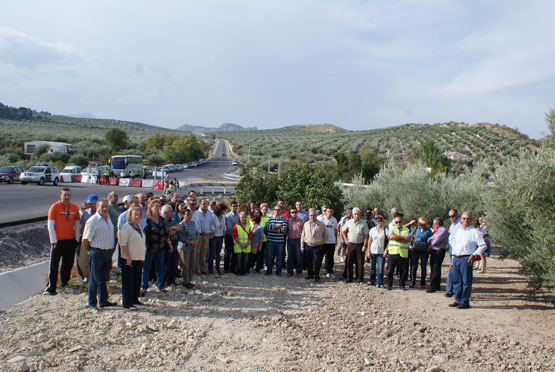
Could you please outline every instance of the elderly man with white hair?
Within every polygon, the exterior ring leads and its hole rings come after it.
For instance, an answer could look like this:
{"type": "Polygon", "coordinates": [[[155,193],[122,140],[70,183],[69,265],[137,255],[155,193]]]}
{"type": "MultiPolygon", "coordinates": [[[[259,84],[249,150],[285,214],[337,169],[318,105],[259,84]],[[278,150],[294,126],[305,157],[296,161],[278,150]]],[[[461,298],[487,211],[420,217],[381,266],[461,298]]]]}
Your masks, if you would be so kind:
{"type": "Polygon", "coordinates": [[[359,208],[353,208],[352,213],[353,218],[346,222],[342,229],[342,235],[344,240],[348,242],[347,249],[346,269],[347,283],[353,283],[353,263],[356,264],[358,272],[358,279],[362,284],[364,281],[364,263],[362,249],[367,243],[369,230],[368,226],[364,220],[360,219],[361,212],[359,208]]]}
{"type": "Polygon", "coordinates": [[[484,253],[487,249],[487,245],[479,231],[471,226],[472,218],[470,212],[465,212],[461,214],[460,222],[460,226],[455,233],[452,255],[451,270],[455,302],[448,306],[460,309],[466,309],[470,307],[469,301],[471,295],[473,276],[473,272],[472,267],[476,256],[484,253]]]}

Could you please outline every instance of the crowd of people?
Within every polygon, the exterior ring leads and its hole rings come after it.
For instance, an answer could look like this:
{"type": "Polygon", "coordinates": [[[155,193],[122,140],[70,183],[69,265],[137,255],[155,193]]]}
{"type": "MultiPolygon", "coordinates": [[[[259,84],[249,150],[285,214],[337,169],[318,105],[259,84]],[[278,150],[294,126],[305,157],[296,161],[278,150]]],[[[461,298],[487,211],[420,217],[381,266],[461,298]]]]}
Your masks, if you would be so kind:
{"type": "Polygon", "coordinates": [[[449,210],[450,225],[448,230],[439,216],[429,223],[424,216],[405,222],[403,214],[394,208],[390,211],[391,221],[387,224],[379,209],[367,208],[365,217],[357,207],[348,210],[338,223],[330,206],[304,210],[302,201],[297,201],[294,207],[286,208],[284,200],[278,200],[272,209],[266,202],[242,204],[232,199],[228,206],[215,200],[199,199],[193,191],[184,196],[173,190],[156,197],[153,193],[126,195],[121,202],[116,191],[109,192],[107,199],[99,199],[97,195],[91,194],[80,209],[71,202],[71,190],[65,187],[60,193],[60,200],[52,205],[48,214],[48,228],[51,245],[49,282],[44,294],[53,295],[57,294],[58,272],[61,278],[61,287],[67,287],[77,253],[77,269],[82,282],[88,284],[88,305],[95,311],[102,307],[115,306],[109,299],[107,285],[114,260],[121,270],[122,306],[135,311],[148,290],[167,291],[167,286],[179,284],[193,289],[197,275],[222,275],[230,273],[240,276],[258,274],[282,276],[284,269],[288,277],[301,277],[319,284],[323,262],[326,277],[335,281],[334,265],[336,249],[339,261],[345,263],[341,277],[348,283],[357,281],[365,284],[365,264],[369,263],[367,284],[392,291],[396,277],[400,289],[415,288],[420,268],[419,286],[428,293],[441,291],[441,269],[446,253],[451,257],[444,295],[454,298],[453,307],[464,309],[470,306],[474,264],[478,261],[480,273],[486,270],[486,258],[491,252],[485,220],[480,218],[477,228],[471,227],[472,217],[467,211],[459,215],[456,209],[449,210]],[[431,269],[427,286],[428,262],[431,269]]]}

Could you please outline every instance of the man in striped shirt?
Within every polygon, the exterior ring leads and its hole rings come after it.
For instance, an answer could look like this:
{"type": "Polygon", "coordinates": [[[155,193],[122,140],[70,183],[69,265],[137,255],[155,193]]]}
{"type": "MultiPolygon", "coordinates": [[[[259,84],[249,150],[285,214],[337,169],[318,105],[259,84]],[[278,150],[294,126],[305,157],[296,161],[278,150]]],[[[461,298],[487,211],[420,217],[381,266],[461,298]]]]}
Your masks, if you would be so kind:
{"type": "Polygon", "coordinates": [[[275,260],[276,268],[276,275],[281,276],[283,261],[283,256],[285,243],[285,239],[288,225],[287,219],[282,216],[281,208],[278,203],[274,208],[272,215],[268,217],[264,231],[267,238],[266,253],[266,264],[267,270],[265,275],[271,275],[275,260]]]}
{"type": "Polygon", "coordinates": [[[114,227],[108,215],[108,201],[102,198],[98,203],[97,212],[87,220],[84,231],[82,243],[83,247],[89,252],[89,259],[90,275],[88,291],[88,304],[91,309],[97,310],[97,303],[101,307],[113,306],[116,304],[108,301],[107,282],[110,274],[112,250],[114,246],[114,227]]]}

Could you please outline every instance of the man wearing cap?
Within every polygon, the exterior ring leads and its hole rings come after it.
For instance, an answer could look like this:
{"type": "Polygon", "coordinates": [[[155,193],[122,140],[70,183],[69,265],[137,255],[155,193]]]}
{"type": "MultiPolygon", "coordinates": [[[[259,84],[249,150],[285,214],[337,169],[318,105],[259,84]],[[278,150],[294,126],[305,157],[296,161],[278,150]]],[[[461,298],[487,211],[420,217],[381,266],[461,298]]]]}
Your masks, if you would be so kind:
{"type": "Polygon", "coordinates": [[[66,286],[70,278],[71,270],[73,266],[75,251],[80,234],[79,221],[79,209],[75,204],[70,203],[71,197],[71,192],[69,188],[63,188],[60,194],[60,200],[51,206],[48,213],[48,230],[51,244],[50,257],[50,261],[49,282],[44,294],[49,295],[55,295],[60,261],[61,259],[61,282],[62,286],[66,286]]]}
{"type": "Polygon", "coordinates": [[[108,214],[108,201],[103,199],[98,202],[98,208],[96,213],[88,219],[84,230],[82,244],[85,249],[89,252],[89,258],[90,276],[88,292],[88,304],[91,309],[97,310],[97,304],[101,307],[114,306],[115,303],[108,301],[107,283],[111,266],[111,260],[115,238],[114,235],[114,228],[108,214]]]}
{"type": "Polygon", "coordinates": [[[129,203],[131,202],[132,198],[132,196],[131,195],[127,195],[123,198],[123,202],[122,207],[121,205],[118,211],[120,215],[121,214],[125,212],[129,209],[129,203]]]}
{"type": "MultiPolygon", "coordinates": [[[[81,283],[86,283],[89,277],[89,265],[88,263],[89,259],[88,255],[88,251],[83,248],[82,243],[77,254],[77,271],[81,278],[81,283]]],[[[98,196],[95,194],[90,194],[85,202],[85,206],[88,208],[82,213],[80,220],[81,232],[82,237],[84,229],[86,223],[90,217],[96,213],[97,207],[98,196]]]]}

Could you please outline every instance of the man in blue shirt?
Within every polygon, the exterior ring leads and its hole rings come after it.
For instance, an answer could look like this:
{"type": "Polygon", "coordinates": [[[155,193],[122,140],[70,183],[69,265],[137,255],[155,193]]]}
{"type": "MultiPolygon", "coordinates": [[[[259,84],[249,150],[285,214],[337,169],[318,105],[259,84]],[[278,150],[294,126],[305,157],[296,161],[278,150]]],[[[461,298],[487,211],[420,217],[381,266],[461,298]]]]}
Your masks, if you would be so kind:
{"type": "MultiPolygon", "coordinates": [[[[449,228],[449,236],[448,240],[449,246],[449,251],[450,263],[452,263],[452,248],[454,244],[455,233],[458,229],[460,225],[460,218],[456,209],[451,209],[448,213],[451,224],[449,228]]],[[[453,287],[451,269],[450,265],[446,282],[446,290],[445,294],[448,298],[453,296],[453,287]]]]}
{"type": "Polygon", "coordinates": [[[473,275],[473,270],[472,268],[475,256],[483,253],[487,249],[487,245],[479,231],[471,226],[471,214],[468,212],[464,212],[461,217],[460,225],[455,233],[454,240],[454,244],[452,248],[452,253],[451,272],[455,302],[448,306],[460,309],[466,309],[470,307],[469,302],[471,294],[473,275]]]}
{"type": "Polygon", "coordinates": [[[234,254],[234,247],[233,230],[234,226],[238,223],[238,204],[236,200],[232,200],[230,204],[232,210],[226,214],[225,217],[226,232],[224,240],[225,244],[224,257],[224,273],[236,273],[236,258],[234,254]]]}

